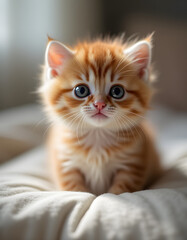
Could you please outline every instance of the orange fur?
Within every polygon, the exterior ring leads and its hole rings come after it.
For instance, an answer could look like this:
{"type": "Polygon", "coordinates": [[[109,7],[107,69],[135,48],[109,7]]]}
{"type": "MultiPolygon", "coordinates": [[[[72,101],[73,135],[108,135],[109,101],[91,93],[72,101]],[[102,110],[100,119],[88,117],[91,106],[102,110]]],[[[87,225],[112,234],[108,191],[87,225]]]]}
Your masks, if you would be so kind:
{"type": "MultiPolygon", "coordinates": [[[[80,43],[70,50],[65,49],[54,41],[58,48],[62,47],[61,52],[55,52],[56,48],[49,52],[49,58],[57,65],[58,75],[52,76],[52,79],[47,79],[46,73],[50,67],[46,64],[43,75],[43,81],[40,90],[45,107],[53,124],[49,141],[50,159],[57,185],[61,190],[76,191],[88,191],[97,194],[108,192],[119,194],[125,192],[131,192],[144,189],[150,182],[160,171],[160,167],[159,160],[143,116],[149,108],[150,100],[153,92],[150,86],[151,72],[150,66],[145,62],[145,67],[141,69],[137,62],[142,64],[146,58],[138,58],[132,59],[130,54],[125,54],[125,50],[130,48],[133,44],[123,43],[119,40],[109,41],[96,40],[98,41],[80,43]],[[90,95],[83,98],[78,98],[75,94],[75,88],[81,84],[88,86],[90,90],[90,95]],[[114,86],[120,86],[125,90],[125,95],[120,99],[115,99],[110,93],[110,89],[114,86]],[[93,114],[96,110],[100,112],[94,103],[103,102],[105,106],[101,113],[107,118],[95,119],[93,114]],[[62,70],[60,65],[61,57],[65,63],[62,70]],[[142,73],[147,78],[147,82],[143,80],[142,73]],[[70,51],[68,52],[63,55],[63,51],[70,51]],[[140,75],[137,69],[141,70],[140,75]]],[[[138,50],[138,54],[145,49],[148,43],[151,47],[151,36],[143,40],[142,49],[138,50]]],[[[54,42],[50,38],[49,43],[54,42]]],[[[145,51],[142,56],[147,54],[145,51]]]]}

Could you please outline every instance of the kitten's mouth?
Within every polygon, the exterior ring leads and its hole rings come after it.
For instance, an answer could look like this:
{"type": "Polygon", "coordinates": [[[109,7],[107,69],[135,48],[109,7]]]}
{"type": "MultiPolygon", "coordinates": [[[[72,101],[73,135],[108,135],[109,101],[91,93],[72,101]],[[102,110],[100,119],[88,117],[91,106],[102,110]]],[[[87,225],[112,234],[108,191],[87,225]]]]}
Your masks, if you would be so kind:
{"type": "Polygon", "coordinates": [[[109,118],[107,116],[100,112],[99,112],[95,114],[91,117],[94,118],[100,119],[104,119],[109,118]]]}

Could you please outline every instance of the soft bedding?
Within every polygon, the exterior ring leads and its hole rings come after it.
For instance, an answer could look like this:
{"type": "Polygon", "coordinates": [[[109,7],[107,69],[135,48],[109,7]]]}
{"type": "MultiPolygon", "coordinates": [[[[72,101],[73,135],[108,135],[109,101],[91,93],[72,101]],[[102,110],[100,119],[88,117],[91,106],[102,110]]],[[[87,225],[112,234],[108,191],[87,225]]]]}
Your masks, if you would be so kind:
{"type": "Polygon", "coordinates": [[[161,155],[165,165],[168,169],[162,177],[147,190],[133,193],[125,193],[118,196],[111,194],[104,194],[98,197],[88,193],[70,192],[65,192],[57,191],[50,178],[47,165],[45,147],[41,143],[45,134],[45,130],[40,123],[42,116],[38,107],[32,106],[2,113],[0,117],[0,158],[2,163],[0,166],[0,240],[17,239],[21,240],[38,239],[54,240],[59,239],[79,239],[83,240],[94,239],[137,239],[150,240],[154,239],[179,240],[187,239],[187,123],[187,117],[162,109],[152,114],[151,117],[154,121],[158,133],[157,140],[161,155]],[[18,147],[13,147],[17,140],[19,141],[18,147]],[[6,143],[2,139],[8,139],[6,143]]]}

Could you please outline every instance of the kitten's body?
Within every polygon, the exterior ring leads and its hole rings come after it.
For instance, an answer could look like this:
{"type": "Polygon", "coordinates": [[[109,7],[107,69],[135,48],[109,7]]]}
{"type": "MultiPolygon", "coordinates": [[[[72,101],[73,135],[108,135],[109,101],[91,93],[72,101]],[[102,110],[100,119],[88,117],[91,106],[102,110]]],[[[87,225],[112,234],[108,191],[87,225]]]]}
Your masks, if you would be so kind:
{"type": "Polygon", "coordinates": [[[152,92],[148,83],[150,77],[149,54],[146,48],[150,40],[147,39],[135,47],[130,47],[117,42],[107,42],[101,41],[79,44],[71,51],[58,43],[54,41],[50,42],[46,54],[46,67],[44,71],[44,83],[41,89],[43,99],[47,110],[50,115],[54,125],[52,129],[49,143],[50,153],[50,159],[52,164],[57,185],[63,190],[82,191],[88,191],[98,195],[107,192],[119,194],[123,192],[131,192],[143,189],[160,170],[158,158],[147,127],[146,127],[143,116],[149,106],[149,102],[152,92]],[[86,97],[82,97],[81,93],[88,90],[84,88],[80,91],[82,86],[87,87],[89,91],[86,97]],[[138,50],[138,58],[132,58],[133,53],[137,53],[138,50]],[[119,98],[120,90],[124,95],[119,98]],[[142,46],[145,48],[142,55],[142,46]],[[80,88],[77,91],[76,85],[80,88]],[[80,98],[75,94],[79,94],[80,98]]]}
{"type": "Polygon", "coordinates": [[[149,182],[153,180],[159,169],[158,166],[158,158],[148,133],[146,133],[146,128],[142,126],[129,132],[123,133],[119,136],[112,132],[107,130],[97,129],[91,130],[79,135],[79,140],[78,140],[75,132],[63,126],[55,126],[52,131],[51,140],[51,163],[54,167],[54,175],[57,185],[62,189],[68,189],[68,183],[73,190],[81,190],[82,187],[69,183],[73,182],[77,183],[76,179],[77,177],[75,173],[70,171],[75,169],[80,171],[83,175],[85,184],[83,191],[90,191],[95,194],[101,194],[110,190],[111,192],[120,193],[120,189],[111,191],[110,187],[113,179],[119,169],[124,171],[123,176],[126,183],[126,191],[142,190],[149,182]],[[68,172],[70,177],[70,182],[68,181],[63,182],[63,173],[68,172]]]}

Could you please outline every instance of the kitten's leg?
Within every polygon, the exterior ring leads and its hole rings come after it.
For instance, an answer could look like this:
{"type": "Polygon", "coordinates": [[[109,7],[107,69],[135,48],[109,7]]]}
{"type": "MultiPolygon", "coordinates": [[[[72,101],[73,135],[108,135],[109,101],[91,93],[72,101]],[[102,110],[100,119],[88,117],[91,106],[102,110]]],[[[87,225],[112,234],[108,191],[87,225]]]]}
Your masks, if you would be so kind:
{"type": "Polygon", "coordinates": [[[62,190],[67,191],[74,191],[89,192],[89,190],[86,186],[83,174],[77,169],[73,169],[66,172],[61,171],[59,175],[58,176],[58,180],[57,178],[59,188],[62,190]]]}
{"type": "Polygon", "coordinates": [[[67,162],[70,160],[69,159],[61,157],[61,155],[59,158],[59,154],[56,148],[57,145],[58,147],[58,142],[54,140],[56,140],[56,138],[52,135],[53,133],[52,131],[51,133],[51,137],[49,143],[49,165],[52,175],[54,182],[58,189],[66,191],[75,191],[90,192],[85,183],[85,180],[83,174],[78,169],[74,168],[67,170],[69,171],[64,171],[63,167],[63,163],[67,162]]]}
{"type": "Polygon", "coordinates": [[[78,169],[71,169],[73,170],[64,173],[62,172],[60,181],[60,185],[62,190],[70,191],[74,191],[89,192],[88,188],[86,187],[83,175],[78,169]]]}
{"type": "Polygon", "coordinates": [[[62,159],[58,159],[57,155],[55,151],[51,151],[50,153],[49,164],[50,169],[52,173],[52,177],[58,189],[66,191],[76,191],[89,192],[89,190],[86,186],[84,177],[82,173],[77,169],[73,168],[68,171],[64,171],[63,166],[62,167],[63,163],[64,162],[68,161],[68,159],[64,160],[62,159]]]}
{"type": "Polygon", "coordinates": [[[113,181],[111,187],[110,187],[108,192],[111,193],[116,194],[120,194],[126,192],[132,192],[142,190],[144,186],[145,182],[145,172],[141,170],[136,168],[132,168],[132,169],[128,171],[126,170],[118,170],[115,175],[113,179],[113,181]]]}

